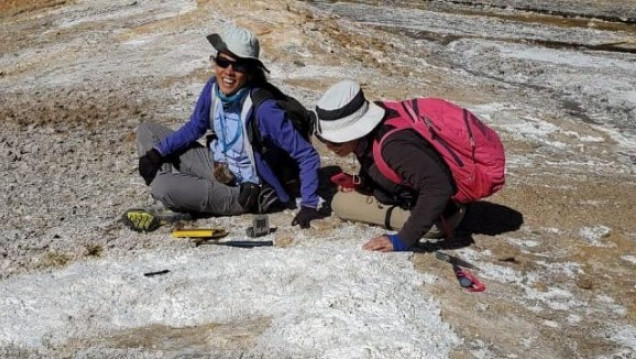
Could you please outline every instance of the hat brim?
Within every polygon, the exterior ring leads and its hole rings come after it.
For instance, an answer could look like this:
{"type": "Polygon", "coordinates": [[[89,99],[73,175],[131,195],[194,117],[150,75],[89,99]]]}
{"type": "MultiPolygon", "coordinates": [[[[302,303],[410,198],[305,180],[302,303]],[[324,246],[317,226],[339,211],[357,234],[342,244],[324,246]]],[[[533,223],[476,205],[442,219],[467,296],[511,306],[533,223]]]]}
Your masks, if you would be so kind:
{"type": "Polygon", "coordinates": [[[220,35],[216,33],[214,33],[206,36],[207,39],[214,48],[219,52],[223,52],[228,54],[235,58],[253,61],[260,67],[265,71],[269,73],[269,70],[267,69],[259,58],[246,56],[240,56],[229,50],[226,43],[222,39],[220,35]]]}
{"type": "Polygon", "coordinates": [[[367,112],[356,120],[351,120],[359,114],[353,114],[347,117],[334,121],[329,121],[332,128],[325,129],[323,125],[326,121],[320,121],[320,125],[317,131],[318,135],[329,142],[338,143],[342,143],[358,139],[363,137],[370,133],[383,119],[385,115],[385,109],[370,101],[367,112]],[[351,122],[351,123],[342,127],[337,126],[338,123],[347,123],[351,122]]]}

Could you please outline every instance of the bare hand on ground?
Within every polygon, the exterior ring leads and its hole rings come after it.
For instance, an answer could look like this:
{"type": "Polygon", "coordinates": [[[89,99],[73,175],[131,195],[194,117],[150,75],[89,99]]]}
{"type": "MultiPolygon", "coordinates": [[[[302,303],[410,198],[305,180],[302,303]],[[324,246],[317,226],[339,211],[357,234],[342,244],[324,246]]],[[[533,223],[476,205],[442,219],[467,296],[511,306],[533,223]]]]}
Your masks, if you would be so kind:
{"type": "Polygon", "coordinates": [[[394,250],[393,245],[391,241],[387,236],[383,235],[383,236],[376,237],[370,240],[364,244],[362,248],[365,250],[378,251],[385,252],[389,252],[394,250]]]}

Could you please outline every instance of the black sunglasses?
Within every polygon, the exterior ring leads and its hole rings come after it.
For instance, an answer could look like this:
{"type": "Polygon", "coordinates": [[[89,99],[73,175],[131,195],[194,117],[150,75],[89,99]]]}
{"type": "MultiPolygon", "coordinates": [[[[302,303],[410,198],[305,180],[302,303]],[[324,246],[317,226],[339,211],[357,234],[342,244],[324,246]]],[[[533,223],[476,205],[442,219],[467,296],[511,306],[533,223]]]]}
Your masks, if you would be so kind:
{"type": "Polygon", "coordinates": [[[214,60],[217,66],[225,69],[232,65],[234,71],[239,72],[249,72],[252,67],[249,62],[245,61],[237,60],[239,61],[234,61],[221,57],[218,54],[214,60]]]}

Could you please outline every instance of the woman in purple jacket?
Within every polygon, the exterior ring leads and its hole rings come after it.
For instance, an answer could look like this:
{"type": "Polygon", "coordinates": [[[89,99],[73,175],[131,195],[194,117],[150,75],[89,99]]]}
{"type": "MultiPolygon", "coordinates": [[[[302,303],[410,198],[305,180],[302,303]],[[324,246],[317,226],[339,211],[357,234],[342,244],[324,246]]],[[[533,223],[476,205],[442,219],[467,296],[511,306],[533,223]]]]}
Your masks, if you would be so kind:
{"type": "MultiPolygon", "coordinates": [[[[260,46],[257,38],[247,29],[230,26],[219,32],[206,37],[217,52],[215,59],[215,75],[208,80],[200,95],[190,120],[174,132],[163,126],[153,123],[142,123],[138,130],[139,172],[151,189],[151,195],[170,210],[185,213],[200,213],[212,215],[236,215],[244,213],[261,213],[270,211],[274,208],[289,208],[295,205],[279,175],[274,169],[281,156],[288,156],[299,165],[301,208],[291,224],[309,228],[311,220],[322,217],[318,210],[318,171],[320,163],[318,154],[311,144],[294,128],[286,112],[272,99],[266,99],[254,110],[251,92],[267,85],[264,65],[259,59],[260,46]],[[268,147],[267,155],[253,147],[247,134],[254,120],[260,137],[268,147]],[[210,131],[206,147],[196,141],[210,131]]],[[[132,229],[146,231],[156,228],[158,222],[149,211],[145,216],[138,213],[128,217],[127,223],[132,229]]]]}

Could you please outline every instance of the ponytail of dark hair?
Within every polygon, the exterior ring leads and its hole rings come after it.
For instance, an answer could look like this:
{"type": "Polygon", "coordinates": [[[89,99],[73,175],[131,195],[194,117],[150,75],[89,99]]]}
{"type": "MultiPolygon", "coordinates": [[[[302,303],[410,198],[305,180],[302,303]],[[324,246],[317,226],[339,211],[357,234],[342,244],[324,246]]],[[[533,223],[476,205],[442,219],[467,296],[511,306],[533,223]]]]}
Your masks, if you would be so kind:
{"type": "Polygon", "coordinates": [[[251,75],[252,77],[250,82],[250,86],[254,88],[262,88],[266,86],[269,82],[265,73],[265,72],[261,66],[255,65],[252,70],[251,75]]]}

